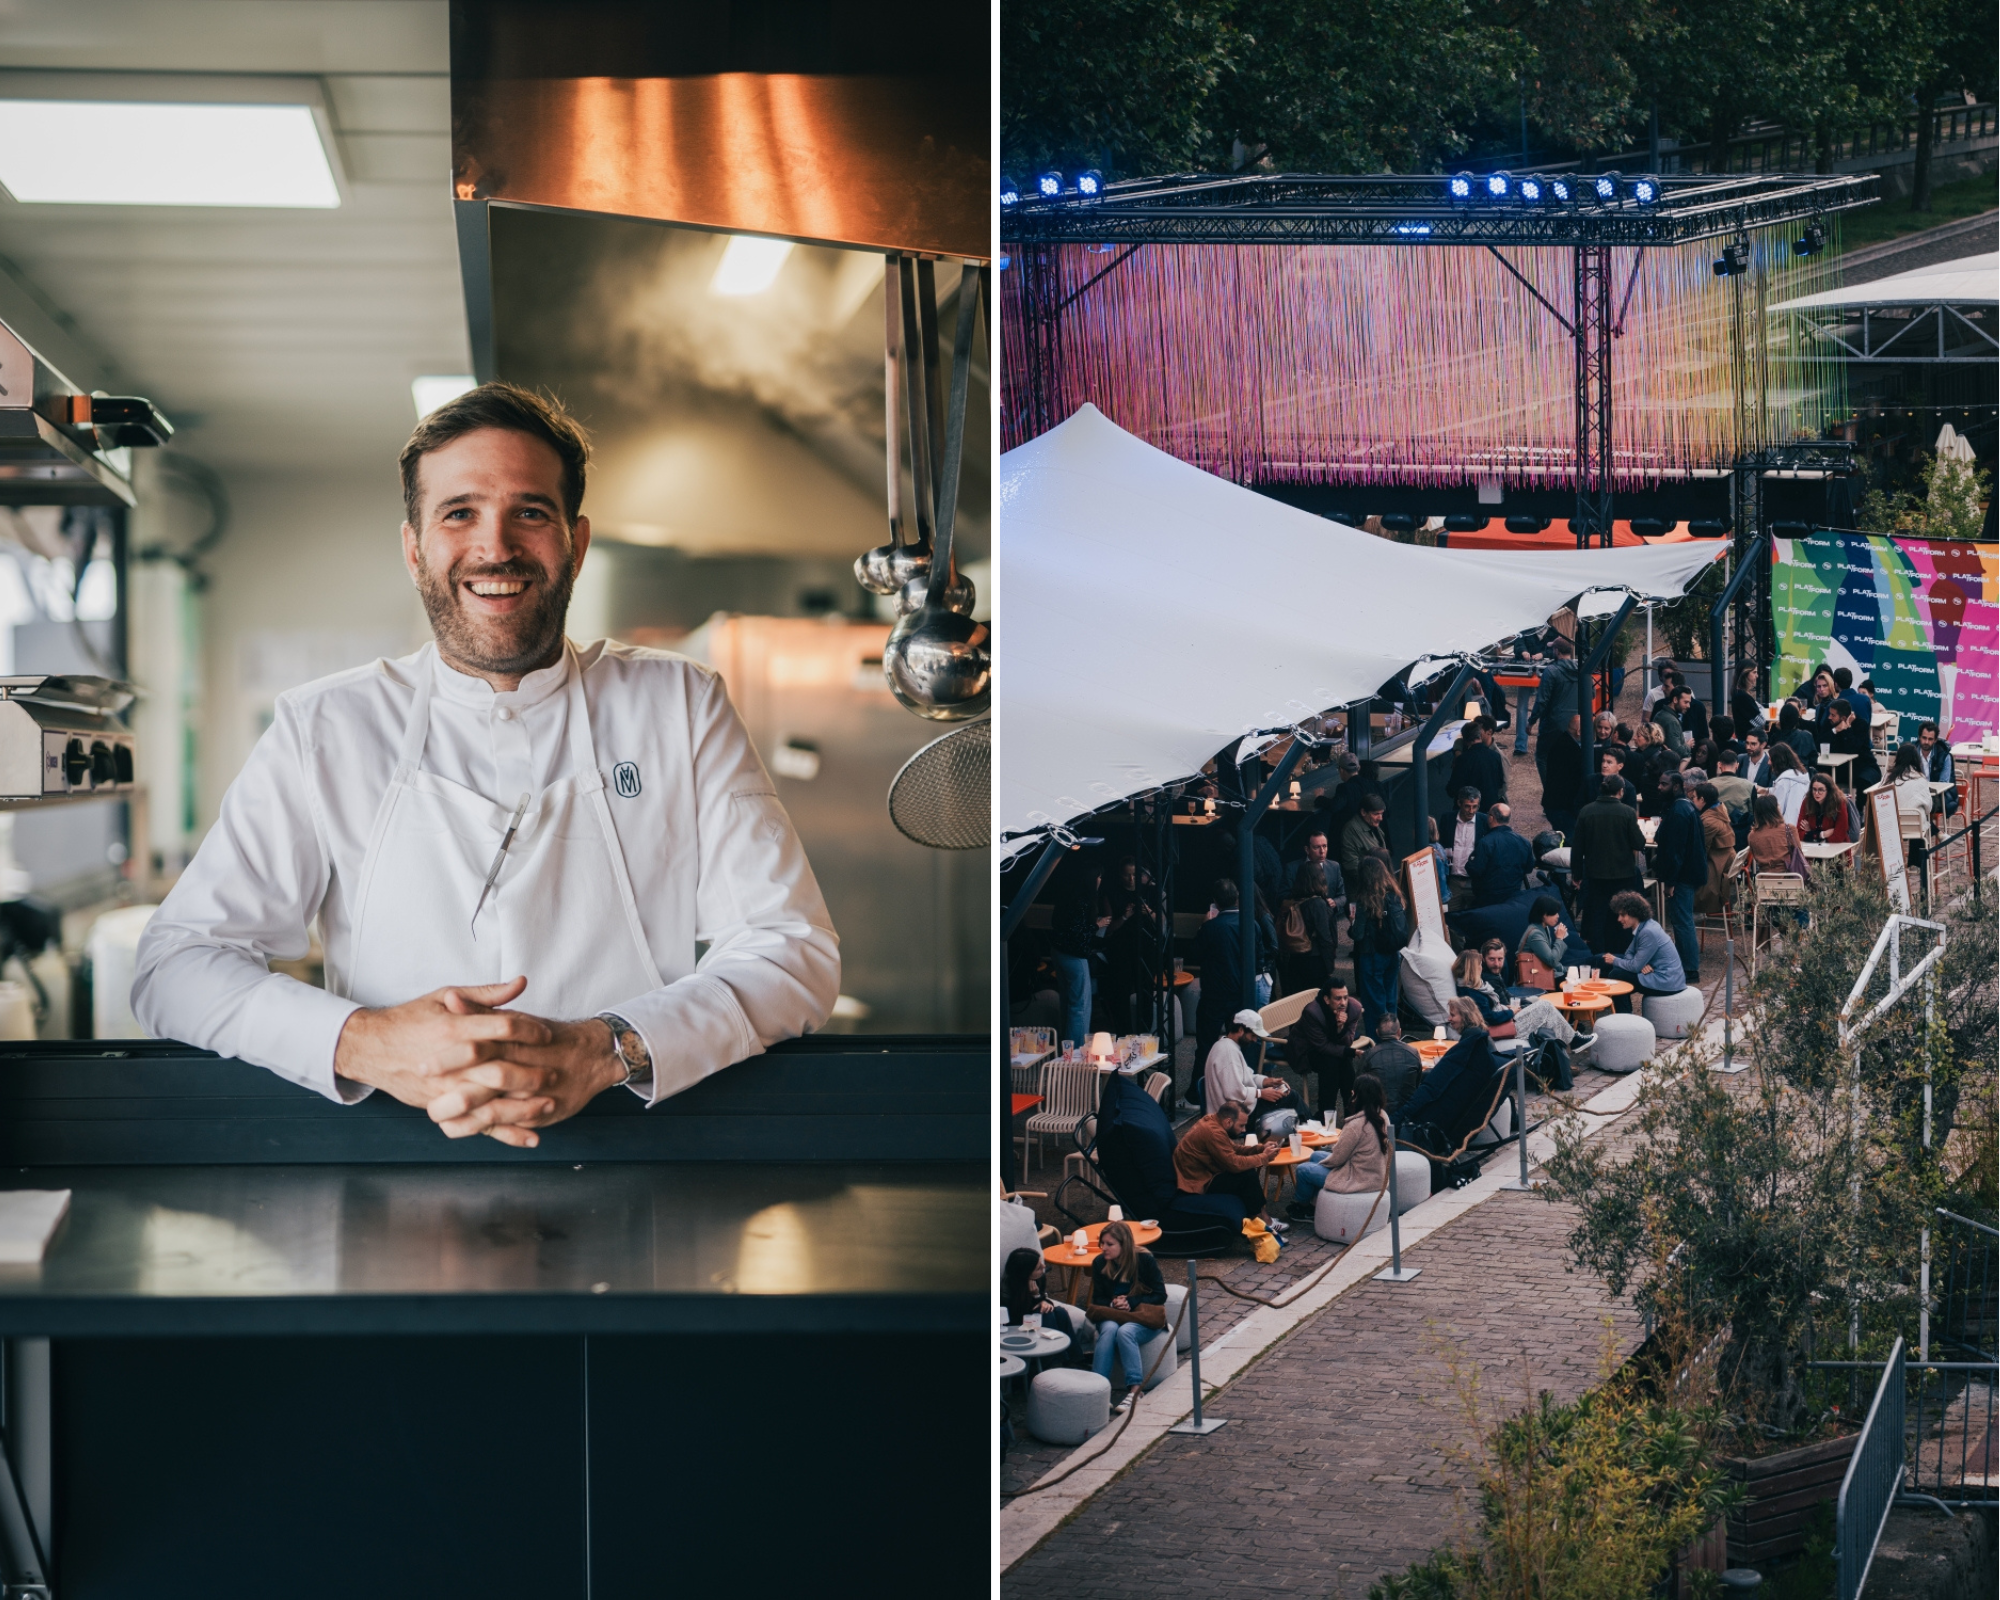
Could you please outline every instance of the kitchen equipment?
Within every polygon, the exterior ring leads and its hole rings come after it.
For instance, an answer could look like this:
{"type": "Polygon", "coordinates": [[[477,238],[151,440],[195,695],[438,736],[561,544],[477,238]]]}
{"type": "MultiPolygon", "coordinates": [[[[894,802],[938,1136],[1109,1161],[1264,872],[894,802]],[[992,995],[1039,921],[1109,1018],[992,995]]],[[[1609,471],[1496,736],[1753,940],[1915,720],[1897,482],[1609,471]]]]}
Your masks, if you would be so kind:
{"type": "Polygon", "coordinates": [[[100,677],[43,675],[0,678],[0,798],[36,799],[130,789],[134,782],[134,738],[119,716],[136,696],[129,685],[100,677]]]}
{"type": "MultiPolygon", "coordinates": [[[[965,417],[973,335],[984,294],[984,272],[974,265],[963,267],[959,292],[943,464],[936,495],[937,532],[931,570],[947,574],[943,585],[931,581],[922,608],[899,619],[884,653],[884,670],[893,694],[907,709],[932,720],[962,721],[983,715],[991,699],[991,656],[987,626],[950,607],[961,598],[951,544],[964,450],[965,417]]],[[[913,439],[913,459],[920,454],[913,439]]]]}
{"type": "Polygon", "coordinates": [[[890,817],[899,831],[915,842],[937,849],[973,850],[986,848],[990,842],[990,720],[984,719],[944,734],[914,754],[893,779],[889,794],[890,817]]]}

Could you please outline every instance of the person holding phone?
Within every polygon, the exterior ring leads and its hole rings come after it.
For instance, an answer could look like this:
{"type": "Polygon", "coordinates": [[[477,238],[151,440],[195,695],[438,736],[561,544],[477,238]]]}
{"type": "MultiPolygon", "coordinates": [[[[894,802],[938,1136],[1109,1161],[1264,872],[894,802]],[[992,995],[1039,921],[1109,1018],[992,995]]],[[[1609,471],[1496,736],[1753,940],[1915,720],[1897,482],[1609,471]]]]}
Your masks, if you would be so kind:
{"type": "Polygon", "coordinates": [[[1098,1238],[1100,1254],[1092,1264],[1087,1315],[1100,1329],[1092,1368],[1114,1382],[1113,1414],[1124,1411],[1140,1391],[1148,1370],[1147,1347],[1167,1331],[1165,1284],[1159,1266],[1150,1253],[1138,1248],[1127,1222],[1107,1222],[1098,1238]],[[1123,1379],[1122,1394],[1112,1373],[1116,1364],[1123,1379]]]}

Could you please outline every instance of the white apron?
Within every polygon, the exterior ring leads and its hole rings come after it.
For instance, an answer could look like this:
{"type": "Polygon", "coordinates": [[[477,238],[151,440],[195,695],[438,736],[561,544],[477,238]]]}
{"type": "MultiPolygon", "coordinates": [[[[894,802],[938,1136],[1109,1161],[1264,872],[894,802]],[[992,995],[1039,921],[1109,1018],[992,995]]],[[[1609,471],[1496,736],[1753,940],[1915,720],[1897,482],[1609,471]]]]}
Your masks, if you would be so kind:
{"type": "Polygon", "coordinates": [[[649,950],[606,798],[576,656],[566,643],[567,740],[572,774],[532,797],[475,925],[472,912],[514,809],[421,769],[437,667],[432,652],[425,652],[396,767],[376,816],[360,874],[347,979],[335,990],[371,1008],[397,1004],[444,986],[500,983],[525,974],[529,983],[513,1008],[553,1019],[578,1020],[662,986],[649,950]]]}

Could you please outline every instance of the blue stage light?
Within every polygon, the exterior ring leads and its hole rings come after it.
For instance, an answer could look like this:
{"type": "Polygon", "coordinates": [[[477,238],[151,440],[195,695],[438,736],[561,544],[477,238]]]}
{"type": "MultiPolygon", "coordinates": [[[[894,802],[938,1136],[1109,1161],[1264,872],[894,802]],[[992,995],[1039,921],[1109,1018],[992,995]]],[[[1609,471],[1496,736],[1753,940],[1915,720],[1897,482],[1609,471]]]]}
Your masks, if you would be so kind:
{"type": "Polygon", "coordinates": [[[1021,197],[1020,185],[1013,177],[1003,175],[999,192],[999,202],[1002,207],[1010,207],[1018,204],[1021,197]]]}
{"type": "Polygon", "coordinates": [[[1561,204],[1570,204],[1576,198],[1576,188],[1573,180],[1566,176],[1557,175],[1549,180],[1549,194],[1554,201],[1561,204]]]}
{"type": "Polygon", "coordinates": [[[1079,174],[1076,181],[1077,194],[1085,198],[1095,198],[1101,195],[1104,185],[1102,172],[1092,169],[1079,174]]]}
{"type": "Polygon", "coordinates": [[[1474,177],[1468,172],[1461,172],[1450,176],[1447,186],[1449,198],[1454,202],[1469,202],[1474,196],[1474,177]]]}
{"type": "Polygon", "coordinates": [[[1513,181],[1508,173],[1501,171],[1487,175],[1483,183],[1484,194],[1489,200],[1503,200],[1509,196],[1513,181]]]}
{"type": "Polygon", "coordinates": [[[1060,172],[1050,171],[1039,175],[1036,182],[1038,196],[1043,199],[1060,197],[1063,187],[1063,180],[1060,172]]]}
{"type": "Polygon", "coordinates": [[[1540,204],[1547,194],[1543,179],[1529,175],[1519,180],[1518,189],[1520,199],[1526,204],[1540,204]]]}
{"type": "Polygon", "coordinates": [[[1619,191],[1619,175],[1614,172],[1596,175],[1591,181],[1591,194],[1599,203],[1612,203],[1617,200],[1619,191]]]}
{"type": "Polygon", "coordinates": [[[1743,276],[1749,270],[1750,256],[1748,244],[1743,242],[1734,242],[1725,247],[1720,257],[1713,264],[1714,274],[1719,277],[1743,276]]]}
{"type": "Polygon", "coordinates": [[[1633,179],[1630,185],[1630,192],[1633,199],[1643,206],[1657,203],[1661,195],[1660,181],[1655,177],[1649,175],[1633,179]]]}
{"type": "Polygon", "coordinates": [[[1806,257],[1823,251],[1825,247],[1825,230],[1822,224],[1815,220],[1808,224],[1802,235],[1794,241],[1794,254],[1800,257],[1806,257]]]}

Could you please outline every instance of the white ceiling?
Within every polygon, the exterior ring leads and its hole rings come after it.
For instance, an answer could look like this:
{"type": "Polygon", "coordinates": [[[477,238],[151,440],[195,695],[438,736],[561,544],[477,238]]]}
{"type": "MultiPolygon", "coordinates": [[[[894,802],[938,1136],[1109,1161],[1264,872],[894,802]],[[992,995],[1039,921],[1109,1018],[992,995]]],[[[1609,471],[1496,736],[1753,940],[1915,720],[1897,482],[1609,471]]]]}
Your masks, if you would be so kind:
{"type": "Polygon", "coordinates": [[[154,399],[182,429],[177,445],[222,470],[393,470],[393,458],[414,421],[408,383],[417,374],[470,371],[450,198],[447,8],[443,0],[0,0],[0,69],[315,75],[331,111],[347,182],[347,200],[337,211],[21,206],[0,194],[0,252],[109,367],[117,383],[154,399]]]}

